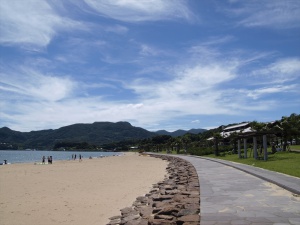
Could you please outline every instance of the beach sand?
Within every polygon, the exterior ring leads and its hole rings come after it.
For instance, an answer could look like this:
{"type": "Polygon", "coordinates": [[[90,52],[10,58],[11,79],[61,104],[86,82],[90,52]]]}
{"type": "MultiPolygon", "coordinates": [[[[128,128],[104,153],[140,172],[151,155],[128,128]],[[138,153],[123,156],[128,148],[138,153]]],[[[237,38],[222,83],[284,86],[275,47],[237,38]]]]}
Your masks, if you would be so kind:
{"type": "Polygon", "coordinates": [[[148,193],[152,185],[164,179],[166,172],[167,161],[147,156],[140,156],[134,153],[127,153],[123,156],[115,156],[103,158],[91,159],[85,159],[81,162],[77,161],[56,161],[51,165],[16,164],[1,166],[0,171],[0,224],[5,225],[55,225],[59,224],[70,225],[81,225],[85,224],[92,225],[103,225],[109,222],[108,218],[120,214],[119,210],[125,207],[131,206],[137,197],[148,193]]]}

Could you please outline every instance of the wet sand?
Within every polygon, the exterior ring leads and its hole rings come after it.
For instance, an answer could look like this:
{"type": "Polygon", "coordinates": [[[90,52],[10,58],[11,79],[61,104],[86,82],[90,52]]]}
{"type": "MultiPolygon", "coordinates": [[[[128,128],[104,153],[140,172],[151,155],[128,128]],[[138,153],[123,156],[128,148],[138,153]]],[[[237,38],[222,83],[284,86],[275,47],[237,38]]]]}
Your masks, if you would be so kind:
{"type": "Polygon", "coordinates": [[[65,224],[80,225],[84,224],[95,225],[102,225],[109,222],[108,218],[120,214],[119,210],[132,204],[136,197],[146,194],[151,188],[153,184],[163,180],[166,173],[166,167],[168,163],[159,159],[127,152],[124,156],[120,156],[92,159],[85,159],[81,162],[77,161],[54,161],[53,165],[18,164],[6,165],[0,167],[0,221],[2,225],[21,225],[25,224],[38,225],[42,224],[48,225],[65,224]]]}

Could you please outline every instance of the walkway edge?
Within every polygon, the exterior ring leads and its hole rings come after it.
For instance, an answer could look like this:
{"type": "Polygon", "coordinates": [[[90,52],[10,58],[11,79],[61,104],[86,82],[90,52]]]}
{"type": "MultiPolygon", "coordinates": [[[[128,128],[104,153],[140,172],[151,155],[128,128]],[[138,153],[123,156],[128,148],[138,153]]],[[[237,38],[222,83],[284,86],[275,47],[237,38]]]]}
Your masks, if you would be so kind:
{"type": "Polygon", "coordinates": [[[193,156],[189,155],[192,157],[201,158],[207,160],[213,161],[224,165],[229,166],[247,173],[269,182],[277,185],[297,195],[300,195],[300,178],[295,177],[272,171],[256,167],[251,168],[251,166],[234,162],[211,158],[198,156],[193,156]],[[234,165],[234,164],[238,164],[239,165],[234,165]],[[269,177],[265,176],[268,175],[269,177]]]}

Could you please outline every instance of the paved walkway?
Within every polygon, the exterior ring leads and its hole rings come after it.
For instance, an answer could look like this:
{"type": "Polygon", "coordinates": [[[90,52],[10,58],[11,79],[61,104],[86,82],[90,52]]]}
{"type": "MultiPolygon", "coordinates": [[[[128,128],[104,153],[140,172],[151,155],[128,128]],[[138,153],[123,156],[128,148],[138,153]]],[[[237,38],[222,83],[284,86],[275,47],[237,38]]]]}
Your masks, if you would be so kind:
{"type": "Polygon", "coordinates": [[[231,163],[223,160],[213,161],[210,158],[185,156],[176,156],[184,159],[192,163],[196,169],[199,177],[200,187],[200,207],[201,225],[270,225],[300,225],[300,197],[276,185],[270,183],[265,180],[274,181],[291,190],[300,191],[300,179],[293,177],[265,170],[261,170],[254,167],[250,168],[248,166],[235,163],[231,163]],[[254,176],[248,173],[256,174],[258,176],[254,176]],[[230,166],[224,164],[227,162],[230,166]]]}

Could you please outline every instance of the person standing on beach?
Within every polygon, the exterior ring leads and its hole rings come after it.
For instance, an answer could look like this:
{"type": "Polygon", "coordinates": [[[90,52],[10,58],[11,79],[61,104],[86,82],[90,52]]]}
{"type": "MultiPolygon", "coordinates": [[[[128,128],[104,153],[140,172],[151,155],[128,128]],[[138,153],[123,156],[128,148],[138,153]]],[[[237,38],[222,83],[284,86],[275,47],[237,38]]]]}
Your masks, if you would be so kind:
{"type": "Polygon", "coordinates": [[[74,156],[74,160],[76,160],[76,153],[74,156]]]}
{"type": "Polygon", "coordinates": [[[42,164],[45,164],[45,156],[43,156],[42,159],[42,164]]]}
{"type": "Polygon", "coordinates": [[[79,158],[80,163],[82,161],[82,157],[80,153],[79,158]]]}
{"type": "Polygon", "coordinates": [[[48,156],[48,164],[52,164],[52,156],[48,156]]]}

